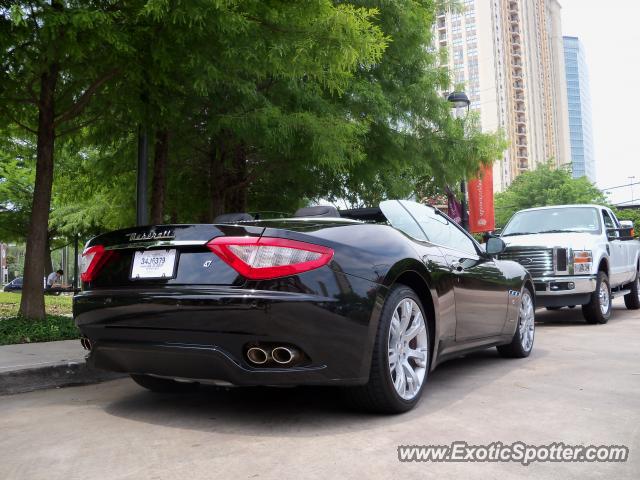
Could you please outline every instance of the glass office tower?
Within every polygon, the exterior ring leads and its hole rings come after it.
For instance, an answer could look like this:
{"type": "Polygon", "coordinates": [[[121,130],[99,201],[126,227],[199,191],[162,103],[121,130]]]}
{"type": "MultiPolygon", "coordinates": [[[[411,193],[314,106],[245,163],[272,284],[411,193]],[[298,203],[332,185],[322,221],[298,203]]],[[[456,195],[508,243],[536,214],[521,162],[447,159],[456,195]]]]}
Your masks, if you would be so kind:
{"type": "Polygon", "coordinates": [[[591,181],[595,183],[595,163],[592,130],[592,116],[588,72],[583,45],[577,37],[563,36],[566,79],[567,88],[570,137],[570,145],[572,164],[572,170],[574,178],[585,176],[591,181]]]}

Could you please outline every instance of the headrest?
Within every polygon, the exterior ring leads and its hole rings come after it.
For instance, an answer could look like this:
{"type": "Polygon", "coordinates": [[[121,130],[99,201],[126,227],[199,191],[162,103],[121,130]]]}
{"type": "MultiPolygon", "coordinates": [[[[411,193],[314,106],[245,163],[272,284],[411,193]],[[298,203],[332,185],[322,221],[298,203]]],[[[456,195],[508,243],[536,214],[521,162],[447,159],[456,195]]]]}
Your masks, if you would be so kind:
{"type": "Polygon", "coordinates": [[[250,221],[255,219],[249,214],[247,213],[225,213],[227,214],[222,214],[214,218],[214,223],[231,223],[243,221],[250,221]]]}
{"type": "Polygon", "coordinates": [[[337,209],[333,206],[315,206],[313,207],[307,207],[299,209],[295,212],[294,217],[338,217],[340,216],[337,209]]]}

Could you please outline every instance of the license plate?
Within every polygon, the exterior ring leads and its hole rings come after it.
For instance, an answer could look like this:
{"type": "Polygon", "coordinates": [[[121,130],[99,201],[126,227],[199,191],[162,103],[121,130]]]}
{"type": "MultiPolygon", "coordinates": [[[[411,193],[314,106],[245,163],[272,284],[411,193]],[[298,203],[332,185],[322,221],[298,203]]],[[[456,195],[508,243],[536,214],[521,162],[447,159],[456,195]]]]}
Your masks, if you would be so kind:
{"type": "Polygon", "coordinates": [[[140,251],[135,252],[132,265],[131,276],[131,280],[142,279],[154,279],[173,278],[175,269],[176,257],[176,249],[170,250],[162,250],[140,251]]]}

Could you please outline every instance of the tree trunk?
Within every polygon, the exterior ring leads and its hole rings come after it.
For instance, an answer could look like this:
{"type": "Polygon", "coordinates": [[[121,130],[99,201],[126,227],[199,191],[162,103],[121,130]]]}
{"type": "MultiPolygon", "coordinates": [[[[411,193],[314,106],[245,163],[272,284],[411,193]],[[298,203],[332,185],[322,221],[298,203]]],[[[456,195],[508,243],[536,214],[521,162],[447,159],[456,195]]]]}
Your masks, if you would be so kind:
{"type": "Polygon", "coordinates": [[[53,272],[54,266],[53,268],[52,255],[51,244],[49,236],[47,234],[47,240],[45,250],[45,266],[44,275],[47,276],[52,272],[53,272]]]}
{"type": "Polygon", "coordinates": [[[59,70],[58,65],[54,63],[41,75],[40,86],[36,166],[36,173],[31,215],[26,244],[26,254],[24,272],[24,281],[19,314],[30,319],[44,319],[45,315],[43,288],[43,273],[45,269],[45,250],[47,245],[49,213],[50,209],[53,177],[55,132],[54,121],[55,110],[54,99],[59,70]]]}
{"type": "Polygon", "coordinates": [[[226,212],[245,212],[247,208],[248,176],[247,167],[246,150],[243,144],[239,144],[234,148],[233,163],[233,167],[231,172],[227,176],[225,202],[226,212]]]}
{"type": "Polygon", "coordinates": [[[166,174],[168,158],[169,144],[169,132],[165,129],[156,132],[155,146],[154,151],[154,168],[152,184],[151,213],[151,224],[160,224],[164,223],[164,211],[166,191],[166,185],[167,181],[166,174]]]}
{"type": "Polygon", "coordinates": [[[209,160],[209,201],[208,222],[213,223],[215,218],[219,215],[225,213],[225,171],[224,167],[225,159],[225,153],[224,143],[221,139],[218,145],[213,144],[209,160]]]}

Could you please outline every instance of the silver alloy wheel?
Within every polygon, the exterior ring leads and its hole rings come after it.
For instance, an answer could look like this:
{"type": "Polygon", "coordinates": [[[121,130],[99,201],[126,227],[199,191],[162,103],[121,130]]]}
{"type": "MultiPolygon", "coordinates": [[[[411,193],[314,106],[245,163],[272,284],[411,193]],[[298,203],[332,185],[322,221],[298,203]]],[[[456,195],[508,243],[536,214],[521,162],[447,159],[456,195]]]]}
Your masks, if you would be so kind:
{"type": "Polygon", "coordinates": [[[389,331],[388,342],[388,354],[389,368],[394,387],[399,396],[405,400],[412,400],[419,393],[426,374],[429,347],[425,321],[422,311],[416,302],[410,298],[404,298],[395,307],[389,331]]]}
{"type": "Polygon", "coordinates": [[[599,297],[600,309],[602,314],[606,316],[609,311],[610,307],[610,296],[608,286],[606,282],[601,282],[600,285],[599,294],[598,292],[599,297]]]}
{"type": "Polygon", "coordinates": [[[519,311],[519,333],[521,345],[524,351],[526,352],[530,351],[533,345],[535,330],[535,311],[530,292],[526,289],[524,289],[522,295],[521,303],[519,311]]]}

